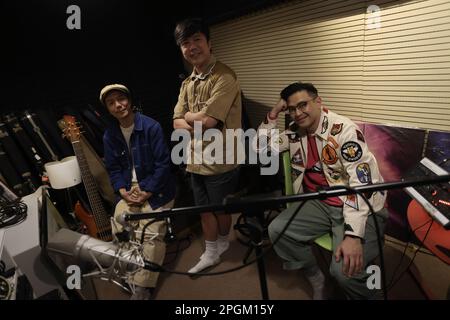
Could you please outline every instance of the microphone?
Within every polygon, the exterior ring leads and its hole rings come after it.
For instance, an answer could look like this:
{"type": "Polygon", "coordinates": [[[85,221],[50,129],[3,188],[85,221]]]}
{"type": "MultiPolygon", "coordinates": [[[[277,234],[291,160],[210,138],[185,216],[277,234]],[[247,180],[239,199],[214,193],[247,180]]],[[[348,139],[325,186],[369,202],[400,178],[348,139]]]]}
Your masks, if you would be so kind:
{"type": "Polygon", "coordinates": [[[131,232],[133,229],[133,228],[130,224],[130,222],[126,220],[126,218],[127,212],[124,211],[123,213],[117,216],[116,217],[115,219],[117,223],[119,223],[127,232],[131,232]]]}
{"type": "MultiPolygon", "coordinates": [[[[116,234],[118,237],[120,241],[129,241],[130,237],[129,236],[134,230],[130,223],[130,221],[126,219],[126,218],[129,213],[125,211],[123,213],[117,216],[116,217],[116,222],[120,224],[124,229],[124,232],[128,233],[126,234],[128,235],[120,234],[116,234]],[[122,237],[126,237],[123,240],[122,237]]],[[[176,235],[172,228],[172,223],[170,217],[168,217],[164,219],[166,222],[166,227],[167,231],[164,237],[164,241],[167,243],[171,243],[177,239],[176,235]]]]}
{"type": "Polygon", "coordinates": [[[134,270],[135,269],[146,266],[146,262],[139,250],[133,250],[127,246],[123,251],[121,247],[111,242],[102,241],[84,234],[81,234],[65,228],[62,228],[55,233],[48,241],[47,248],[48,251],[70,257],[76,262],[85,262],[99,264],[103,267],[107,267],[112,266],[116,259],[124,263],[125,268],[134,270]]]}
{"type": "Polygon", "coordinates": [[[127,213],[124,211],[123,213],[117,216],[116,215],[115,221],[120,224],[123,228],[123,231],[116,233],[115,235],[119,241],[120,242],[129,242],[132,238],[134,241],[134,229],[131,225],[130,222],[125,219],[127,213]]]}

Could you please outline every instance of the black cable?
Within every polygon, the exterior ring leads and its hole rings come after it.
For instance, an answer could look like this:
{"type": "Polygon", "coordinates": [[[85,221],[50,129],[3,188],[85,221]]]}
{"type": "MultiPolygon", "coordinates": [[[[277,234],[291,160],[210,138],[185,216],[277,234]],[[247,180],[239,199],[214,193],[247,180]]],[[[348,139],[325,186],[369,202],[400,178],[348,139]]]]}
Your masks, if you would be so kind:
{"type": "Polygon", "coordinates": [[[378,223],[376,219],[376,214],[369,200],[364,193],[359,190],[354,189],[348,186],[335,186],[326,190],[334,189],[338,189],[343,188],[347,190],[355,193],[360,196],[369,207],[370,214],[373,219],[376,231],[377,237],[377,243],[379,252],[380,260],[380,265],[382,282],[382,286],[383,296],[384,300],[387,300],[387,293],[386,278],[385,269],[384,254],[383,245],[381,241],[381,237],[380,230],[378,223]]]}
{"type": "MultiPolygon", "coordinates": [[[[419,239],[421,242],[418,248],[415,252],[409,264],[408,265],[402,272],[389,289],[392,289],[403,276],[410,268],[419,250],[422,248],[423,244],[425,241],[434,222],[433,218],[432,220],[431,218],[431,222],[423,239],[421,240],[419,239]]],[[[421,227],[419,227],[414,230],[416,230],[421,227]]]]}
{"type": "Polygon", "coordinates": [[[168,270],[157,264],[147,261],[148,268],[152,271],[161,272],[165,272],[173,274],[185,275],[192,276],[211,276],[220,275],[233,272],[244,268],[252,264],[266,255],[280,239],[287,229],[300,210],[306,202],[306,201],[299,203],[299,205],[288,221],[283,229],[278,236],[270,246],[258,256],[258,255],[252,260],[237,267],[231,268],[230,269],[217,272],[204,272],[192,273],[184,272],[173,270],[168,270]]]}
{"type": "Polygon", "coordinates": [[[186,237],[181,239],[178,239],[177,242],[177,247],[175,251],[169,252],[166,253],[166,257],[168,255],[175,254],[175,255],[172,259],[168,261],[163,263],[163,265],[168,265],[174,262],[177,258],[180,252],[181,252],[187,249],[191,244],[191,240],[189,236],[186,237]],[[189,242],[188,243],[186,246],[180,249],[180,243],[185,241],[189,242]]]}
{"type": "Polygon", "coordinates": [[[27,215],[27,205],[19,199],[11,202],[2,202],[0,205],[0,228],[10,227],[11,226],[20,223],[26,219],[27,215]]]}
{"type": "Polygon", "coordinates": [[[411,243],[411,236],[414,232],[422,227],[431,221],[432,221],[432,218],[431,218],[421,225],[417,227],[411,232],[408,233],[408,239],[404,246],[404,248],[401,256],[399,262],[395,268],[391,278],[390,282],[388,286],[388,291],[391,288],[394,281],[395,276],[403,261],[406,255],[406,253],[410,243],[411,243]]]}
{"type": "MultiPolygon", "coordinates": [[[[386,237],[385,241],[388,242],[401,246],[403,246],[406,244],[403,242],[398,240],[388,239],[386,237]]],[[[422,248],[419,252],[424,254],[429,255],[434,257],[435,255],[433,253],[426,251],[422,248]]],[[[409,245],[409,242],[408,243],[409,245]]]]}
{"type": "Polygon", "coordinates": [[[142,245],[144,242],[144,238],[146,229],[152,224],[156,222],[156,221],[160,221],[161,220],[154,219],[150,221],[145,224],[141,232],[142,232],[141,235],[141,239],[140,241],[142,245]]]}

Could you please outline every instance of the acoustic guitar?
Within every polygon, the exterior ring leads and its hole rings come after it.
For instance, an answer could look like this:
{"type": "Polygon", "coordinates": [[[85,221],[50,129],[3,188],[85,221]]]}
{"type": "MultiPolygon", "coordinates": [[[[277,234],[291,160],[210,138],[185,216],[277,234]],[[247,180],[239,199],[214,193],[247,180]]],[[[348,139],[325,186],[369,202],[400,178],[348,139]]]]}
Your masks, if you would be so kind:
{"type": "Polygon", "coordinates": [[[74,211],[77,218],[86,225],[87,231],[89,235],[104,241],[112,241],[112,233],[110,219],[105,209],[97,187],[96,182],[89,168],[88,163],[83,151],[80,140],[81,135],[80,128],[77,126],[75,117],[69,115],[65,115],[59,124],[64,133],[64,135],[72,143],[73,149],[79,165],[82,179],[85,187],[92,213],[90,213],[83,207],[79,201],[76,203],[74,211]]]}

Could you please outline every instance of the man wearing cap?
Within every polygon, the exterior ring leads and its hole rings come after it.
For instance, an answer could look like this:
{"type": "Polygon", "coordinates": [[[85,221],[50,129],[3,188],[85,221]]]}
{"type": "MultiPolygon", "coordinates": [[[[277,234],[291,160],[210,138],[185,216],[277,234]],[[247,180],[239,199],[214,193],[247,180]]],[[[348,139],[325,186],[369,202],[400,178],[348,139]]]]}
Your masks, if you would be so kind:
{"type": "MultiPolygon", "coordinates": [[[[122,212],[151,212],[173,207],[175,192],[175,181],[170,170],[170,156],[162,129],[159,123],[151,118],[133,111],[130,91],[122,84],[112,84],[104,87],[100,93],[100,101],[117,121],[114,125],[107,129],[103,137],[105,164],[114,190],[120,197],[114,213],[115,220],[112,224],[114,234],[121,234],[123,226],[116,221],[123,222],[122,212]]],[[[165,222],[159,221],[150,224],[145,231],[143,254],[146,260],[161,265],[165,256],[165,250],[164,235],[166,231],[165,222]]],[[[131,299],[149,299],[156,284],[159,273],[142,269],[130,276],[129,282],[135,285],[135,291],[131,299]]],[[[142,220],[133,224],[138,241],[142,238],[140,232],[149,220],[142,220]]]]}

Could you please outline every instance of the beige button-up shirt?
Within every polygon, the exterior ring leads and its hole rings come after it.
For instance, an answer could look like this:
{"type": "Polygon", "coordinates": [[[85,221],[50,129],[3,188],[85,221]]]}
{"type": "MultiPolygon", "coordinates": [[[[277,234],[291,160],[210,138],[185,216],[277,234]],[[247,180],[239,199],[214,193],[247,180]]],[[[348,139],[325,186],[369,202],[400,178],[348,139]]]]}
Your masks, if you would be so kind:
{"type": "MultiPolygon", "coordinates": [[[[174,109],[173,119],[184,119],[184,116],[188,111],[193,113],[202,112],[218,121],[217,129],[221,131],[225,143],[225,129],[237,129],[241,128],[241,113],[242,107],[240,86],[234,71],[224,64],[219,61],[212,55],[206,73],[198,74],[195,71],[187,78],[182,83],[179,96],[178,101],[174,109]]],[[[194,163],[193,159],[188,160],[187,169],[188,172],[204,175],[214,175],[227,172],[237,167],[237,160],[230,164],[225,163],[225,156],[226,152],[223,151],[222,164],[218,163],[205,163],[205,160],[200,163],[194,163]]],[[[211,142],[197,139],[194,134],[191,138],[191,150],[193,154],[195,145],[202,153],[211,142]]]]}

